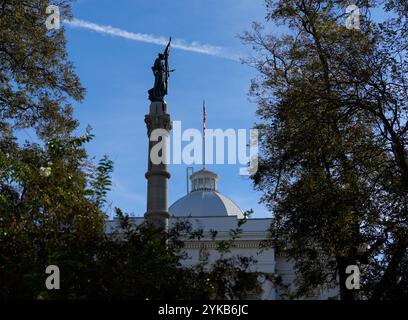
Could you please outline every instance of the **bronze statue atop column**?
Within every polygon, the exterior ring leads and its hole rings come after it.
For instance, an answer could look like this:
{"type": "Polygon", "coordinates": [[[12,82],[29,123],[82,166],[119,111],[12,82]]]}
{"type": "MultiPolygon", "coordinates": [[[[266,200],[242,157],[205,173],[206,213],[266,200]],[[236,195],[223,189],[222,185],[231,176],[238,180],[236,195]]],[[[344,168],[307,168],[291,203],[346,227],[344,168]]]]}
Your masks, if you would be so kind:
{"type": "Polygon", "coordinates": [[[149,96],[149,100],[153,102],[159,101],[163,101],[164,97],[168,92],[168,81],[170,73],[174,71],[169,69],[169,57],[171,41],[171,36],[164,52],[165,53],[159,53],[156,59],[152,68],[153,73],[155,77],[154,87],[148,91],[149,96]]]}

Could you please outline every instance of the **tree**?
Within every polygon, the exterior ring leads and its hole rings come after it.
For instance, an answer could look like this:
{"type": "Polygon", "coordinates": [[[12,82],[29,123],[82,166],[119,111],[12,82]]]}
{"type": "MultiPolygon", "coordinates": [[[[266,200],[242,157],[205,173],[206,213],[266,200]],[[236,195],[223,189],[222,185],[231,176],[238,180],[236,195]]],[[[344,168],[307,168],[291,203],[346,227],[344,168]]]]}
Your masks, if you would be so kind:
{"type": "Polygon", "coordinates": [[[381,23],[369,19],[369,9],[379,1],[355,1],[361,12],[360,30],[347,29],[345,22],[347,1],[278,1],[266,0],[267,21],[287,26],[288,32],[280,37],[265,34],[262,24],[255,23],[252,31],[241,35],[244,41],[251,44],[260,55],[247,61],[259,71],[260,76],[252,82],[251,93],[259,105],[262,153],[258,172],[253,177],[255,187],[265,192],[262,200],[274,213],[271,228],[271,242],[294,259],[298,274],[299,294],[305,294],[325,284],[339,284],[342,300],[363,297],[376,299],[395,298],[401,294],[406,272],[407,246],[407,106],[407,82],[406,38],[406,4],[402,1],[389,1],[384,10],[395,10],[396,16],[381,23]],[[364,286],[361,292],[349,291],[345,285],[347,265],[358,265],[364,273],[364,286]]]}
{"type": "MultiPolygon", "coordinates": [[[[47,18],[46,7],[51,4],[48,0],[25,1],[3,0],[0,6],[0,77],[1,81],[0,94],[0,107],[2,127],[8,127],[12,129],[32,127],[42,140],[58,136],[66,136],[76,128],[77,123],[72,117],[72,106],[67,102],[69,98],[80,101],[84,98],[84,90],[74,72],[72,63],[68,60],[66,50],[66,42],[63,28],[47,30],[45,23],[47,18]]],[[[61,20],[70,16],[68,1],[63,0],[53,3],[61,9],[61,20]]]]}
{"type": "MultiPolygon", "coordinates": [[[[103,230],[104,218],[96,202],[91,199],[87,191],[91,166],[83,145],[91,139],[89,131],[83,136],[77,136],[73,133],[79,123],[71,116],[73,111],[70,100],[82,101],[85,91],[82,87],[66,52],[66,44],[63,28],[48,30],[45,24],[47,18],[46,7],[52,3],[43,0],[31,1],[4,0],[0,2],[0,185],[0,269],[1,297],[32,297],[39,285],[43,286],[43,278],[45,267],[62,259],[75,261],[75,257],[86,256],[86,248],[93,245],[103,230]],[[22,144],[16,139],[24,129],[31,129],[35,138],[22,144]],[[69,251],[76,247],[82,247],[77,251],[69,251]]],[[[61,19],[70,16],[69,1],[56,1],[61,10],[61,19]]]]}
{"type": "MultiPolygon", "coordinates": [[[[86,298],[99,299],[131,299],[146,300],[175,299],[223,299],[242,298],[253,292],[260,293],[260,286],[257,281],[258,273],[249,271],[254,262],[251,258],[237,256],[227,257],[222,255],[213,265],[208,265],[208,256],[203,250],[199,264],[187,267],[182,265],[182,260],[186,258],[186,253],[184,249],[185,239],[198,240],[203,236],[203,232],[199,230],[193,230],[191,224],[186,221],[180,221],[165,234],[145,224],[134,226],[129,216],[123,213],[120,209],[116,209],[119,226],[112,234],[104,235],[96,247],[94,262],[82,278],[90,282],[83,281],[81,290],[86,298]]],[[[229,249],[223,248],[219,252],[226,253],[229,249]]]]}

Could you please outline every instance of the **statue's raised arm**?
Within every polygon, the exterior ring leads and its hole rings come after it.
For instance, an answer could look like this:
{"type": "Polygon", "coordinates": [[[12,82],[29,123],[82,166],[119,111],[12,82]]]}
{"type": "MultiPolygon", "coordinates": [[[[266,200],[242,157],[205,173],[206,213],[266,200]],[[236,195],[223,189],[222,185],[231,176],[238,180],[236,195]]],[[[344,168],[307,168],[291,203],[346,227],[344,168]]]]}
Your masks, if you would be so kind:
{"type": "Polygon", "coordinates": [[[164,52],[165,60],[165,64],[168,74],[170,70],[169,67],[169,58],[170,52],[171,40],[172,40],[170,36],[169,41],[166,47],[164,52]]]}

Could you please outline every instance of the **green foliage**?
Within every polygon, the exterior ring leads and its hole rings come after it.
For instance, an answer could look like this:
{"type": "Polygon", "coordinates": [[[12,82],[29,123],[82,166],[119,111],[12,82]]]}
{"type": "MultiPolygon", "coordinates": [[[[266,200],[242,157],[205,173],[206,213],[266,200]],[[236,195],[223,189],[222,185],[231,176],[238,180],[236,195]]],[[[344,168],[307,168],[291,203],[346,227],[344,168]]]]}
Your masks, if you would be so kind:
{"type": "MultiPolygon", "coordinates": [[[[229,239],[227,240],[223,240],[218,242],[218,246],[217,250],[220,252],[221,256],[223,256],[231,252],[231,249],[234,245],[235,240],[239,238],[242,234],[242,228],[241,228],[247,221],[249,217],[253,212],[253,210],[251,209],[244,212],[244,217],[238,221],[237,226],[235,229],[231,229],[229,232],[229,239]]],[[[216,233],[213,233],[213,239],[217,238],[216,237],[216,233]]]]}
{"type": "Polygon", "coordinates": [[[94,179],[91,183],[92,188],[89,193],[94,196],[94,200],[100,208],[106,201],[106,196],[111,187],[112,183],[110,176],[113,170],[113,161],[109,159],[107,155],[104,155],[100,161],[96,169],[96,175],[94,179]]]}
{"type": "Polygon", "coordinates": [[[252,82],[251,93],[259,105],[257,113],[261,121],[258,126],[261,132],[261,157],[258,171],[253,177],[255,187],[265,193],[261,200],[273,211],[270,243],[296,261],[299,294],[307,294],[327,284],[340,286],[341,298],[348,299],[363,297],[377,299],[397,298],[407,294],[401,279],[405,279],[408,243],[407,238],[408,186],[407,135],[408,131],[407,86],[407,14],[405,1],[386,1],[386,8],[395,14],[381,24],[370,19],[369,8],[381,5],[380,1],[355,1],[361,12],[361,30],[348,30],[345,25],[347,1],[281,1],[267,0],[267,21],[288,26],[287,34],[277,37],[265,33],[263,25],[255,23],[252,32],[243,33],[242,40],[253,45],[259,56],[247,61],[259,70],[259,77],[252,82]],[[355,292],[345,289],[345,268],[349,265],[359,265],[364,277],[363,291],[355,292]]]}
{"type": "Polygon", "coordinates": [[[90,269],[95,271],[91,278],[91,283],[88,288],[93,291],[87,293],[86,297],[102,299],[166,299],[188,299],[233,298],[244,296],[258,288],[256,281],[257,273],[248,273],[253,261],[247,258],[239,257],[231,257],[218,260],[211,268],[205,259],[195,266],[183,267],[181,261],[186,255],[183,239],[199,240],[199,233],[191,229],[191,225],[185,222],[181,222],[169,230],[168,234],[164,234],[143,224],[136,226],[132,224],[132,219],[119,209],[115,209],[119,221],[117,231],[103,237],[97,246],[94,264],[90,269]]]}

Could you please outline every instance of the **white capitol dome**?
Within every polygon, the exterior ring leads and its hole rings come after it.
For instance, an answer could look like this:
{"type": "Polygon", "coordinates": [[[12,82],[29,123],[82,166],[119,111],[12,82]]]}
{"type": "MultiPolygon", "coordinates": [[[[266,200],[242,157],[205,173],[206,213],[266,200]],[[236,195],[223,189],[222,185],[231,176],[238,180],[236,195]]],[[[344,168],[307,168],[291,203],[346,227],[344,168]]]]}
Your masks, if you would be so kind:
{"type": "Polygon", "coordinates": [[[241,220],[244,216],[243,211],[231,200],[217,191],[218,179],[218,175],[208,170],[203,169],[192,174],[190,178],[192,183],[192,190],[190,193],[176,201],[169,209],[170,215],[177,217],[199,217],[222,216],[235,216],[241,220]]]}

